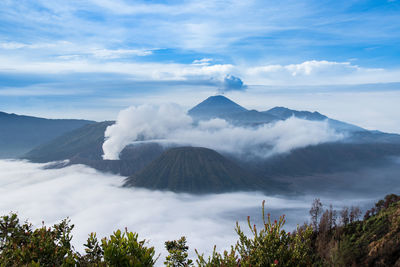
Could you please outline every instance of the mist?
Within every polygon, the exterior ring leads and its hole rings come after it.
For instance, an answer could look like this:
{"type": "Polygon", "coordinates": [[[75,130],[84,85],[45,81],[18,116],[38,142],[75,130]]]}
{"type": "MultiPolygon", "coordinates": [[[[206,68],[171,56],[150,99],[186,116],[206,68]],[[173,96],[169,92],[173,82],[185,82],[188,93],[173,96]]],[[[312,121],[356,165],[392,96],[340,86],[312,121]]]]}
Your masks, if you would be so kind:
{"type": "MultiPolygon", "coordinates": [[[[186,236],[190,247],[190,255],[194,257],[194,248],[209,255],[215,243],[218,250],[226,249],[237,240],[234,228],[236,220],[246,229],[246,217],[250,215],[253,222],[260,223],[262,201],[266,199],[266,211],[276,218],[285,213],[287,218],[286,230],[293,231],[296,226],[308,220],[308,211],[314,197],[320,197],[320,195],[311,194],[297,197],[267,196],[259,192],[198,195],[181,194],[133,188],[122,188],[121,186],[125,177],[103,173],[82,165],[75,165],[59,169],[46,169],[47,164],[36,164],[23,161],[12,161],[0,160],[0,214],[5,215],[12,211],[19,214],[21,221],[27,219],[36,226],[40,226],[43,220],[48,227],[69,216],[75,226],[73,233],[73,243],[76,249],[83,252],[83,246],[90,232],[97,232],[98,237],[108,236],[115,230],[127,227],[129,231],[139,232],[139,238],[148,240],[150,245],[155,247],[157,253],[163,253],[157,264],[161,264],[166,253],[163,242],[186,236]]],[[[322,197],[322,202],[327,205],[332,204],[337,208],[347,205],[360,205],[368,208],[377,198],[361,196],[341,198],[336,195],[332,197],[322,197]]]]}
{"type": "Polygon", "coordinates": [[[292,117],[286,120],[254,127],[247,127],[235,126],[222,119],[212,119],[195,123],[182,107],[174,104],[164,104],[159,106],[142,105],[137,107],[133,106],[121,111],[118,116],[115,124],[108,127],[105,132],[105,141],[103,145],[104,159],[117,160],[124,147],[137,141],[155,141],[162,144],[171,143],[204,147],[227,153],[238,154],[243,154],[265,158],[277,153],[284,153],[296,148],[342,139],[344,135],[329,127],[327,121],[311,121],[292,117]]]}

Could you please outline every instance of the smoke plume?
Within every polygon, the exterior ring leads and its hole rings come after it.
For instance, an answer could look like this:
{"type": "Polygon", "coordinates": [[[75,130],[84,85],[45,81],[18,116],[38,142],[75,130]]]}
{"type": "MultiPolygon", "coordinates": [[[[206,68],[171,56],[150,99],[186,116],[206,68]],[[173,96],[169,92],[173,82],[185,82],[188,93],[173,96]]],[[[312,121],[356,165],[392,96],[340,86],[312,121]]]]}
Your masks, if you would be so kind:
{"type": "Polygon", "coordinates": [[[138,141],[150,141],[205,147],[222,152],[231,153],[240,155],[245,154],[260,157],[267,157],[277,153],[284,153],[296,148],[342,139],[343,135],[330,128],[326,121],[309,121],[293,117],[286,120],[254,127],[235,126],[222,119],[214,119],[194,123],[191,117],[179,106],[170,104],[158,106],[145,105],[136,107],[130,107],[120,112],[114,125],[107,127],[105,134],[106,139],[103,145],[104,159],[117,160],[124,147],[138,141]]]}

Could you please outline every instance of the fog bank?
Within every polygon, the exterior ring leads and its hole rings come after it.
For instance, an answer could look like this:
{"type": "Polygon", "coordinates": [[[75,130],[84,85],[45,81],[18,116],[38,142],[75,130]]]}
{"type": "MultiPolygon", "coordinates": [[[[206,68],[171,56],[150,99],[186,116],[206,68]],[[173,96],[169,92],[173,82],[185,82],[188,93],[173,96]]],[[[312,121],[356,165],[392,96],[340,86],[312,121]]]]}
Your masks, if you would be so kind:
{"type": "MultiPolygon", "coordinates": [[[[96,232],[99,237],[110,235],[114,230],[128,228],[128,230],[138,232],[141,239],[145,238],[155,247],[157,252],[165,255],[164,242],[186,235],[190,249],[190,255],[194,256],[194,249],[207,253],[211,252],[215,243],[218,249],[226,249],[237,240],[234,230],[235,221],[239,220],[242,226],[246,227],[245,221],[248,215],[256,222],[260,221],[262,200],[266,200],[266,209],[274,216],[287,215],[286,229],[293,230],[298,223],[302,223],[308,219],[308,211],[314,196],[291,198],[272,196],[266,196],[256,192],[244,193],[214,194],[199,196],[121,187],[124,177],[101,173],[82,165],[76,165],[60,169],[43,169],[44,164],[35,164],[26,162],[0,160],[0,214],[4,215],[12,211],[17,212],[22,220],[28,219],[36,226],[40,226],[43,219],[46,225],[57,223],[64,218],[69,217],[75,225],[73,242],[76,248],[82,251],[89,232],[96,232]]],[[[364,206],[373,203],[371,199],[359,198],[350,200],[346,199],[323,199],[324,204],[332,203],[339,208],[343,205],[358,204],[364,206]]],[[[160,258],[159,263],[164,259],[160,258]]]]}

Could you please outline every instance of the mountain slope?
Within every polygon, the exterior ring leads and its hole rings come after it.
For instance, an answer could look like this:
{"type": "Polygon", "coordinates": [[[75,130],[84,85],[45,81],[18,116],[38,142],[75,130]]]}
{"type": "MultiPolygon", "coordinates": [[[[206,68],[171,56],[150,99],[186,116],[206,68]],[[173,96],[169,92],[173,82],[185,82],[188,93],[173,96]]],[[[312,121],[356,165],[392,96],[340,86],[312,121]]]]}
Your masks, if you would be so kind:
{"type": "Polygon", "coordinates": [[[212,96],[203,101],[188,111],[189,115],[195,118],[204,119],[209,119],[219,117],[223,115],[230,114],[238,113],[246,111],[246,109],[227,98],[221,95],[212,96]]]}
{"type": "Polygon", "coordinates": [[[79,155],[93,159],[101,159],[102,151],[102,145],[104,141],[104,133],[107,127],[115,123],[111,121],[106,121],[93,124],[87,125],[56,138],[50,142],[37,147],[22,157],[28,159],[34,162],[45,162],[69,159],[75,156],[79,155]]]}
{"type": "Polygon", "coordinates": [[[357,172],[366,168],[379,167],[390,161],[390,157],[400,156],[400,135],[365,130],[356,126],[333,120],[317,112],[298,111],[277,107],[265,112],[259,112],[255,110],[247,110],[223,96],[215,96],[207,99],[192,109],[188,113],[219,117],[236,124],[242,124],[246,127],[256,126],[260,124],[278,120],[283,120],[293,116],[310,120],[326,120],[330,123],[337,123],[338,128],[344,129],[346,138],[340,142],[326,143],[295,149],[289,153],[277,154],[268,158],[255,158],[251,156],[235,155],[219,155],[216,151],[197,148],[185,148],[170,151],[163,153],[167,148],[156,143],[138,143],[125,147],[120,155],[120,160],[102,160],[102,147],[106,128],[115,122],[103,122],[88,125],[65,134],[48,143],[38,147],[26,154],[25,158],[35,162],[45,162],[69,159],[69,164],[84,164],[100,170],[120,174],[126,176],[132,176],[126,181],[127,185],[132,185],[154,189],[162,189],[180,192],[194,192],[198,193],[248,190],[253,189],[268,190],[272,183],[270,179],[265,177],[271,177],[285,183],[292,183],[301,180],[296,177],[319,176],[314,181],[319,184],[324,184],[323,177],[345,171],[355,173],[347,176],[352,182],[362,179],[357,172]]]}
{"type": "Polygon", "coordinates": [[[267,111],[261,112],[273,115],[283,120],[287,119],[293,116],[304,119],[311,120],[318,120],[316,121],[328,119],[329,118],[324,115],[323,115],[318,112],[301,111],[293,110],[283,107],[275,107],[267,111]]]}
{"type": "Polygon", "coordinates": [[[200,193],[227,192],[237,190],[261,190],[264,186],[262,180],[242,169],[235,164],[218,153],[207,148],[191,147],[170,148],[141,171],[134,175],[126,179],[125,186],[145,187],[149,189],[166,190],[177,192],[200,193]]]}
{"type": "Polygon", "coordinates": [[[224,114],[219,116],[219,118],[221,118],[231,123],[232,124],[240,126],[257,126],[263,124],[274,122],[279,120],[279,118],[273,115],[266,113],[259,112],[255,110],[248,110],[240,112],[229,114],[224,114]]]}
{"type": "Polygon", "coordinates": [[[220,118],[225,120],[233,124],[238,125],[257,125],[272,122],[281,119],[272,114],[259,112],[255,110],[248,110],[225,97],[220,95],[215,96],[211,96],[188,111],[189,115],[196,120],[207,120],[215,118],[220,118]]]}
{"type": "MultiPolygon", "coordinates": [[[[128,176],[140,170],[163,152],[164,148],[158,144],[150,143],[139,144],[132,146],[128,146],[120,153],[120,160],[102,160],[103,151],[102,147],[104,140],[104,133],[107,127],[113,124],[113,121],[106,121],[85,126],[63,135],[46,144],[44,144],[32,150],[22,157],[33,162],[48,162],[53,161],[70,160],[67,165],[78,164],[84,164],[98,170],[120,174],[124,176],[128,176]]],[[[66,166],[62,164],[54,166],[66,166]]]]}
{"type": "Polygon", "coordinates": [[[282,120],[285,120],[293,116],[302,119],[314,121],[321,121],[326,120],[331,127],[339,131],[352,132],[364,131],[366,130],[355,125],[332,119],[315,111],[314,112],[304,111],[299,111],[290,109],[283,107],[275,107],[271,109],[260,113],[273,115],[282,120]]]}
{"type": "Polygon", "coordinates": [[[361,143],[363,144],[334,142],[335,143],[327,143],[295,149],[289,153],[278,154],[267,159],[244,163],[247,166],[252,166],[251,168],[259,171],[260,174],[273,177],[280,176],[295,176],[316,174],[340,172],[341,171],[351,171],[371,166],[379,166],[388,162],[388,157],[400,156],[400,144],[376,143],[361,143]]]}
{"type": "Polygon", "coordinates": [[[400,197],[394,194],[386,195],[384,200],[378,201],[372,209],[367,211],[363,220],[354,220],[354,215],[341,213],[341,218],[346,218],[341,224],[333,227],[329,224],[328,220],[321,221],[319,229],[314,235],[315,251],[322,261],[314,266],[400,266],[400,197]]]}
{"type": "Polygon", "coordinates": [[[0,111],[0,158],[11,158],[20,156],[39,145],[47,142],[63,134],[88,124],[95,123],[92,121],[84,120],[62,119],[49,119],[27,116],[5,113],[0,111]]]}

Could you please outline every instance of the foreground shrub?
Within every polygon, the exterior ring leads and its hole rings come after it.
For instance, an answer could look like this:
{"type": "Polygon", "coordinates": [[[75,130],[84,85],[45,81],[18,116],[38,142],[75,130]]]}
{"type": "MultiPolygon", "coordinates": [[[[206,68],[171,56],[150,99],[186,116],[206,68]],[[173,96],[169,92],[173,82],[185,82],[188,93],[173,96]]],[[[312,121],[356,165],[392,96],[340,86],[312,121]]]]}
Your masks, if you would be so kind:
{"type": "Polygon", "coordinates": [[[0,217],[0,266],[90,266],[137,266],[142,267],[154,266],[156,260],[154,257],[155,252],[153,247],[149,248],[145,246],[145,240],[138,241],[138,234],[126,231],[122,233],[118,230],[108,238],[103,238],[99,244],[95,233],[91,233],[85,246],[86,255],[82,256],[76,252],[71,244],[72,237],[71,232],[74,226],[69,224],[69,220],[64,220],[60,223],[48,228],[44,226],[34,230],[31,224],[26,222],[21,224],[16,214],[9,215],[0,217]]]}
{"type": "Polygon", "coordinates": [[[179,240],[167,241],[165,242],[165,246],[169,254],[166,258],[165,262],[163,263],[168,267],[184,267],[193,266],[193,261],[189,259],[188,258],[188,254],[187,252],[189,248],[186,244],[186,239],[183,235],[179,240]]]}
{"type": "Polygon", "coordinates": [[[261,230],[257,230],[256,226],[250,224],[250,217],[247,218],[249,228],[252,234],[251,238],[246,236],[237,222],[236,229],[239,239],[234,247],[232,246],[230,252],[225,251],[223,254],[217,253],[214,248],[213,254],[206,260],[203,255],[197,253],[198,257],[197,262],[199,266],[309,266],[312,262],[312,258],[311,237],[313,233],[312,228],[307,226],[303,229],[299,228],[295,234],[291,234],[282,229],[285,223],[284,215],[277,221],[271,222],[270,213],[265,219],[264,206],[265,202],[262,203],[262,214],[263,226],[261,230]]]}
{"type": "Polygon", "coordinates": [[[157,260],[154,259],[155,251],[153,246],[149,248],[145,246],[146,240],[138,241],[138,233],[129,232],[126,230],[122,233],[119,229],[109,238],[103,238],[100,245],[94,233],[90,235],[87,242],[85,251],[87,254],[83,257],[85,264],[99,266],[97,265],[110,266],[135,266],[142,267],[153,266],[157,260]]]}
{"type": "Polygon", "coordinates": [[[64,220],[60,223],[48,228],[44,226],[34,230],[32,229],[32,225],[27,222],[21,225],[16,214],[11,214],[7,216],[0,217],[0,266],[74,266],[79,256],[74,250],[71,244],[72,235],[71,234],[74,225],[69,225],[69,220],[64,220]]]}
{"type": "Polygon", "coordinates": [[[393,194],[385,196],[384,200],[378,201],[372,209],[367,211],[363,221],[358,220],[360,213],[359,209],[352,207],[349,211],[346,207],[341,210],[350,212],[340,212],[340,224],[326,230],[322,227],[316,232],[312,242],[315,244],[316,249],[315,253],[319,260],[322,266],[400,266],[400,196],[393,194]]]}

